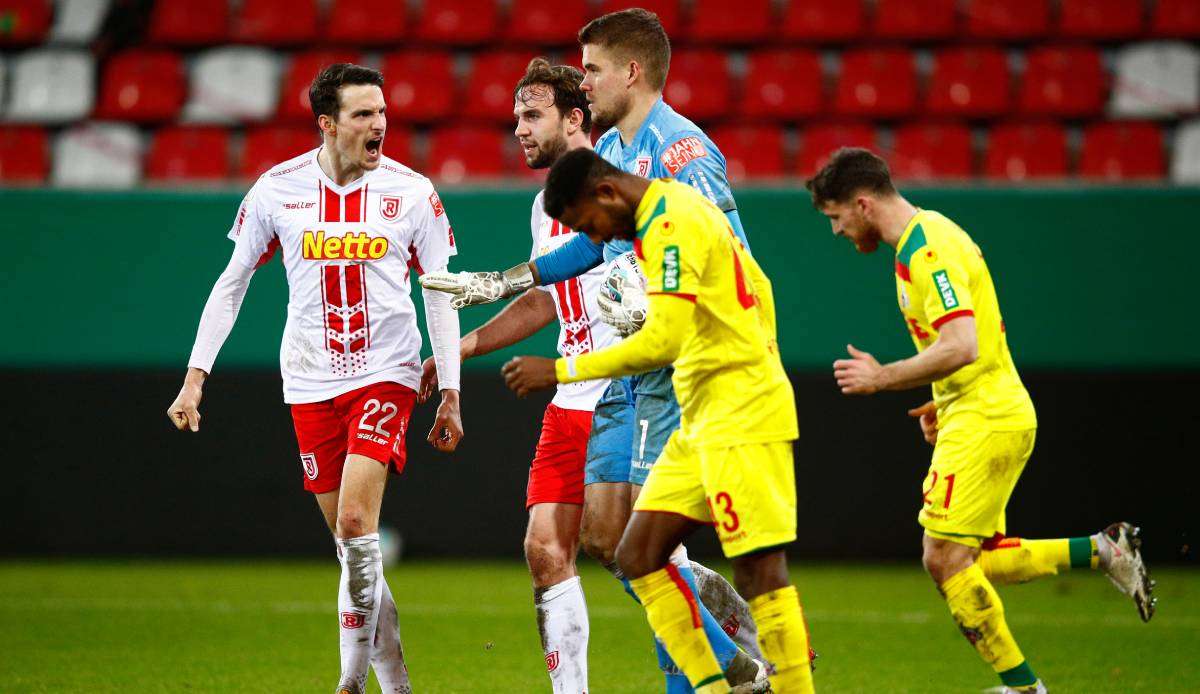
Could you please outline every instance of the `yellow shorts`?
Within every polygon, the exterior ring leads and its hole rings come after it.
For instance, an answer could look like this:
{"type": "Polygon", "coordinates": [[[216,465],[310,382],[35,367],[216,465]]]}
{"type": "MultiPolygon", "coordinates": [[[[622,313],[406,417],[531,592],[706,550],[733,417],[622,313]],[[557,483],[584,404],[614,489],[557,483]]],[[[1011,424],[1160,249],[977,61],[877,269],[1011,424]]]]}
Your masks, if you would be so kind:
{"type": "Polygon", "coordinates": [[[922,507],[918,520],[929,536],[975,547],[996,534],[1005,532],[1005,508],[1020,475],[1033,450],[1036,430],[996,431],[965,427],[939,432],[930,467],[922,487],[922,507]]]}
{"type": "Polygon", "coordinates": [[[653,511],[674,513],[716,528],[725,556],[733,557],[792,542],[796,537],[796,500],[792,445],[790,441],[734,445],[730,447],[710,448],[689,445],[678,430],[672,434],[651,471],[634,507],[634,511],[653,511]]]}

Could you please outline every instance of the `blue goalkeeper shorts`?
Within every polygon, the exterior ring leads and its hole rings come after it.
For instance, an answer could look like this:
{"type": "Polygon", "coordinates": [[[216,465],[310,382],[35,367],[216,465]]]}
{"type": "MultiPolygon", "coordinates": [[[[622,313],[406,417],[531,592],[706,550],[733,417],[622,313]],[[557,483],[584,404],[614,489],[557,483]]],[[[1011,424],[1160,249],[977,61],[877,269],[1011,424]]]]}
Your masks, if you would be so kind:
{"type": "Polygon", "coordinates": [[[588,445],[585,484],[604,482],[628,482],[643,486],[653,464],[657,459],[671,434],[679,425],[680,413],[671,382],[672,369],[668,367],[645,374],[613,380],[596,406],[588,445]]]}

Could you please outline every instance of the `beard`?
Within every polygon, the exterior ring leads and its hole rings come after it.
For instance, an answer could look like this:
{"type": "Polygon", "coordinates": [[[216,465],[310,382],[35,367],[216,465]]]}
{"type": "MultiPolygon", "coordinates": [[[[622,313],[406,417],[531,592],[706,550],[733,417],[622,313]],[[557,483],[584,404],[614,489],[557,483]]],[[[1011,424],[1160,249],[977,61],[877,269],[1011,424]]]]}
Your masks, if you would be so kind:
{"type": "Polygon", "coordinates": [[[865,254],[870,254],[877,250],[882,238],[880,230],[877,226],[870,225],[866,225],[861,235],[853,240],[855,246],[858,252],[865,254]]]}
{"type": "Polygon", "coordinates": [[[567,143],[564,137],[559,136],[547,141],[543,143],[538,143],[537,147],[536,154],[533,160],[527,160],[527,166],[535,170],[548,168],[554,164],[557,160],[567,149],[567,143]]]}
{"type": "Polygon", "coordinates": [[[629,112],[631,99],[628,93],[623,93],[615,100],[611,108],[602,110],[596,108],[594,102],[588,106],[592,115],[592,131],[602,134],[614,126],[629,112]]]}

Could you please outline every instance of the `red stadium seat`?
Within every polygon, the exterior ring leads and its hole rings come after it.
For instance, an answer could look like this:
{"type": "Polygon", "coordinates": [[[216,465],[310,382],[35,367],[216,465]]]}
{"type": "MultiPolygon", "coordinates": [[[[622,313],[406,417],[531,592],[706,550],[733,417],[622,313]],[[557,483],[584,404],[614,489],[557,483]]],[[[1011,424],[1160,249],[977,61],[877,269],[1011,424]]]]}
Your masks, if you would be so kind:
{"type": "Polygon", "coordinates": [[[507,172],[506,143],[513,136],[507,131],[489,127],[461,126],[436,129],[429,137],[426,174],[447,183],[458,183],[469,177],[497,177],[507,172]]]}
{"type": "Polygon", "coordinates": [[[975,117],[990,117],[1005,113],[1011,108],[1011,87],[1006,53],[1000,48],[949,48],[941,50],[935,55],[934,64],[926,99],[926,108],[931,114],[975,117]]]}
{"type": "Polygon", "coordinates": [[[876,5],[873,28],[874,34],[879,37],[893,39],[916,40],[948,38],[955,35],[957,26],[956,0],[880,0],[876,5]]]}
{"type": "Polygon", "coordinates": [[[1143,25],[1143,3],[1139,0],[1061,0],[1058,31],[1063,37],[1095,39],[1113,39],[1135,37],[1142,33],[1143,25]]]}
{"type": "Polygon", "coordinates": [[[859,38],[866,27],[863,0],[789,0],[781,24],[781,34],[784,39],[800,41],[847,41],[859,38]]]}
{"type": "Polygon", "coordinates": [[[526,45],[531,44],[554,45],[576,43],[577,32],[586,23],[587,7],[584,0],[514,0],[510,8],[508,25],[504,34],[509,41],[526,45]]]}
{"type": "Polygon", "coordinates": [[[600,5],[598,16],[625,9],[636,7],[640,7],[656,14],[669,37],[674,41],[685,35],[681,20],[680,0],[603,0],[600,5]]]}
{"type": "Polygon", "coordinates": [[[1044,36],[1048,33],[1050,12],[1048,0],[969,0],[965,10],[967,34],[974,37],[1005,40],[1025,40],[1044,36]]]}
{"type": "Polygon", "coordinates": [[[800,147],[796,162],[796,173],[803,176],[811,176],[825,164],[834,151],[842,147],[864,147],[878,152],[878,145],[874,129],[868,124],[826,124],[809,127],[802,133],[800,147]]]}
{"type": "Polygon", "coordinates": [[[724,51],[694,49],[680,51],[673,54],[664,95],[665,100],[674,108],[689,118],[695,120],[718,117],[730,109],[732,87],[727,64],[727,55],[724,51]]]}
{"type": "Polygon", "coordinates": [[[0,46],[26,45],[41,43],[49,29],[52,11],[50,0],[3,0],[0,4],[0,46]]]}
{"type": "Polygon", "coordinates": [[[159,182],[174,181],[219,181],[227,178],[230,174],[229,137],[227,130],[221,127],[200,127],[177,126],[162,128],[154,135],[146,162],[146,179],[159,182]]]}
{"type": "Polygon", "coordinates": [[[934,124],[908,123],[896,129],[889,165],[893,175],[898,179],[923,181],[934,180],[965,179],[971,177],[973,170],[973,153],[970,130],[962,124],[934,124]]]}
{"type": "Polygon", "coordinates": [[[1150,25],[1151,34],[1158,37],[1200,38],[1200,4],[1193,0],[1158,0],[1154,4],[1150,25]]]}
{"type": "Polygon", "coordinates": [[[498,4],[495,0],[428,0],[423,3],[424,8],[417,27],[417,34],[421,39],[432,42],[451,45],[469,45],[486,43],[496,38],[499,15],[498,4]]]}
{"type": "Polygon", "coordinates": [[[277,117],[283,120],[298,122],[302,121],[311,123],[314,119],[308,94],[309,88],[313,80],[321,70],[335,63],[361,63],[363,57],[354,51],[346,50],[336,51],[331,50],[299,53],[293,56],[283,78],[277,113],[277,117]]]}
{"type": "Polygon", "coordinates": [[[710,136],[725,158],[728,175],[732,181],[739,182],[748,178],[769,177],[779,177],[785,174],[783,130],[776,126],[727,126],[710,131],[710,136]]]}
{"type": "Polygon", "coordinates": [[[463,115],[505,122],[513,121],[513,90],[516,84],[525,73],[528,64],[535,54],[523,51],[501,51],[480,52],[474,56],[470,76],[466,81],[468,87],[463,115]]]}
{"type": "Polygon", "coordinates": [[[394,0],[334,0],[327,17],[324,29],[324,37],[330,41],[354,46],[390,44],[400,40],[404,37],[407,22],[406,13],[406,3],[394,0]]]}
{"type": "Polygon", "coordinates": [[[100,118],[141,122],[167,121],[177,118],[186,96],[187,86],[182,59],[174,52],[162,50],[135,50],[113,55],[104,66],[96,115],[100,118]]]}
{"type": "Polygon", "coordinates": [[[834,108],[840,114],[877,117],[890,117],[907,115],[915,109],[917,92],[914,56],[910,51],[898,48],[885,49],[849,49],[843,52],[841,72],[835,94],[834,108]]]}
{"type": "Polygon", "coordinates": [[[1103,105],[1105,88],[1105,76],[1098,51],[1086,46],[1044,47],[1031,49],[1027,56],[1027,63],[1019,94],[1019,108],[1025,113],[1066,117],[1081,117],[1099,113],[1103,105]]]}
{"type": "Polygon", "coordinates": [[[813,51],[801,49],[778,49],[753,52],[749,56],[742,98],[738,102],[742,115],[774,119],[790,119],[808,117],[820,112],[824,103],[822,74],[819,56],[813,51]]]}
{"type": "Polygon", "coordinates": [[[689,35],[694,41],[708,43],[748,43],[764,40],[772,33],[773,23],[770,0],[741,0],[737,3],[726,0],[695,0],[692,7],[689,35]]]}
{"type": "Polygon", "coordinates": [[[244,0],[233,24],[232,37],[235,41],[273,46],[296,46],[314,41],[317,36],[317,21],[318,13],[316,0],[244,0]]]}
{"type": "Polygon", "coordinates": [[[229,6],[228,0],[158,0],[154,4],[148,27],[148,38],[152,43],[178,46],[197,46],[217,44],[228,40],[229,6]]]}
{"type": "Polygon", "coordinates": [[[389,121],[398,122],[432,122],[452,115],[456,104],[457,81],[454,77],[452,57],[450,53],[430,50],[416,50],[390,54],[384,57],[381,68],[385,78],[384,91],[389,121]]]}
{"type": "Polygon", "coordinates": [[[1099,122],[1085,129],[1078,173],[1080,177],[1110,180],[1157,179],[1165,176],[1165,162],[1162,132],[1157,124],[1150,122],[1099,122]]]}
{"type": "Polygon", "coordinates": [[[8,126],[0,129],[0,180],[6,184],[40,184],[45,182],[49,169],[48,139],[44,129],[34,126],[8,126]]]}
{"type": "Polygon", "coordinates": [[[991,179],[1019,182],[1028,179],[1057,178],[1066,177],[1068,172],[1066,134],[1062,126],[1054,122],[1037,123],[1013,123],[997,125],[990,132],[984,167],[984,175],[991,179]]]}
{"type": "Polygon", "coordinates": [[[241,178],[254,179],[277,164],[316,148],[321,145],[320,132],[313,126],[262,126],[250,129],[246,133],[238,170],[241,178]]]}

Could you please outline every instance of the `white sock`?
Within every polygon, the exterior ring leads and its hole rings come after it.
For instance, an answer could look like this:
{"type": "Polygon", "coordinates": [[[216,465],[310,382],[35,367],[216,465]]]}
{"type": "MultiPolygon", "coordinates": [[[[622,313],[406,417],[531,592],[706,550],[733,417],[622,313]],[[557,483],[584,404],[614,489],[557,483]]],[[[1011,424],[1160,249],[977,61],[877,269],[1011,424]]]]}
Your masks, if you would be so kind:
{"type": "Polygon", "coordinates": [[[701,601],[730,637],[751,658],[766,662],[757,640],[757,627],[747,603],[730,583],[721,574],[693,561],[689,563],[696,579],[701,601]]]}
{"type": "Polygon", "coordinates": [[[376,631],[371,654],[371,664],[384,694],[412,694],[412,689],[404,659],[396,606],[385,578],[381,582],[381,594],[376,631]]]}
{"type": "Polygon", "coordinates": [[[576,576],[551,586],[535,590],[535,601],[537,620],[547,667],[555,694],[580,694],[587,691],[587,652],[589,633],[589,623],[585,600],[581,585],[580,578],[576,576]]]}
{"type": "Polygon", "coordinates": [[[342,570],[338,593],[341,664],[339,687],[348,688],[358,694],[364,690],[375,638],[382,592],[382,562],[378,533],[374,533],[358,537],[338,540],[342,570]]]}

